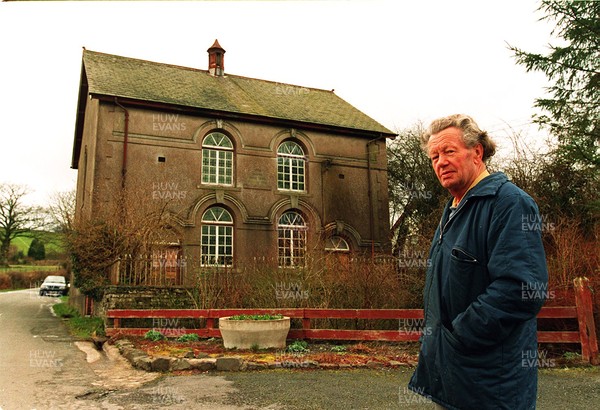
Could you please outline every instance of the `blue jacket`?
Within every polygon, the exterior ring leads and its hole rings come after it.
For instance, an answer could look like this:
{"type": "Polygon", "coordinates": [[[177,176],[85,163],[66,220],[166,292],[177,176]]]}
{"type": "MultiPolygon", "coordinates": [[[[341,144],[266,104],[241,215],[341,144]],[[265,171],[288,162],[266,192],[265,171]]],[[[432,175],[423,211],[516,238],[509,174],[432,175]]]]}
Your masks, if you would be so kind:
{"type": "Polygon", "coordinates": [[[547,294],[547,268],[541,238],[542,223],[537,206],[530,196],[510,182],[503,173],[495,173],[486,177],[468,192],[451,216],[450,203],[446,206],[430,250],[430,266],[427,271],[424,292],[425,329],[422,334],[419,362],[409,384],[410,389],[450,409],[534,409],[537,390],[537,333],[536,317],[547,294]]]}

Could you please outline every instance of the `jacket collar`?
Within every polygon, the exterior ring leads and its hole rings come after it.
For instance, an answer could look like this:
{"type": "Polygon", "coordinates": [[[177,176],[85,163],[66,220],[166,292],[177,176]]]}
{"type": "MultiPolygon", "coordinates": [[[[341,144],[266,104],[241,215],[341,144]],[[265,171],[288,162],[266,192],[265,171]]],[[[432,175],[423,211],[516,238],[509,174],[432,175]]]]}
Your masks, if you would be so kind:
{"type": "MultiPolygon", "coordinates": [[[[490,175],[490,173],[486,170],[488,169],[484,169],[474,181],[468,189],[464,196],[481,181],[486,177],[490,175]]],[[[459,202],[457,200],[455,196],[452,202],[452,206],[454,207],[458,206],[459,202]]]]}
{"type": "Polygon", "coordinates": [[[486,177],[482,180],[466,194],[463,200],[474,197],[490,196],[494,196],[498,191],[502,185],[506,183],[508,180],[507,176],[501,172],[495,172],[486,177]]]}
{"type": "MultiPolygon", "coordinates": [[[[468,191],[462,199],[458,206],[458,208],[462,207],[467,200],[476,197],[495,196],[502,185],[506,183],[508,180],[507,176],[501,172],[495,172],[486,177],[482,180],[474,187],[468,191]]],[[[440,221],[440,229],[443,230],[443,227],[450,218],[450,209],[453,203],[452,198],[446,205],[440,221]]]]}

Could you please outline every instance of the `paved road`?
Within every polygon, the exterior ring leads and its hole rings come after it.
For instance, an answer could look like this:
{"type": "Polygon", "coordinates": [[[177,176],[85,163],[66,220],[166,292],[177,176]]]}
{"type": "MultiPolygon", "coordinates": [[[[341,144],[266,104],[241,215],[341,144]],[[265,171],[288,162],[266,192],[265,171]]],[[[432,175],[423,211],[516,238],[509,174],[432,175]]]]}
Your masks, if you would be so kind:
{"type": "Polygon", "coordinates": [[[81,398],[93,396],[93,392],[111,390],[116,385],[137,387],[143,382],[154,378],[126,367],[118,360],[110,360],[93,349],[90,343],[77,342],[72,339],[60,319],[54,316],[50,308],[59,299],[47,297],[38,297],[36,289],[22,291],[0,293],[0,409],[6,410],[35,409],[83,409],[98,408],[98,405],[91,405],[81,398]]]}
{"type": "MultiPolygon", "coordinates": [[[[215,373],[190,376],[161,376],[134,370],[110,348],[108,354],[96,352],[90,344],[75,341],[70,338],[60,320],[51,314],[50,307],[58,299],[38,297],[35,290],[0,293],[0,410],[109,409],[212,409],[216,410],[287,409],[433,409],[432,403],[407,391],[405,387],[411,373],[410,369],[393,370],[309,371],[285,370],[221,374],[215,373]]],[[[600,402],[600,368],[572,370],[554,369],[541,371],[538,409],[597,409],[600,402]]]]}
{"type": "Polygon", "coordinates": [[[73,396],[83,393],[84,389],[80,386],[88,384],[93,380],[93,372],[86,366],[80,366],[81,362],[85,363],[85,355],[81,352],[75,355],[76,348],[58,319],[52,316],[49,307],[56,300],[52,298],[38,298],[36,291],[19,291],[21,292],[0,293],[0,407],[7,409],[34,408],[45,403],[54,404],[53,399],[44,397],[46,392],[54,391],[63,396],[73,396]]]}

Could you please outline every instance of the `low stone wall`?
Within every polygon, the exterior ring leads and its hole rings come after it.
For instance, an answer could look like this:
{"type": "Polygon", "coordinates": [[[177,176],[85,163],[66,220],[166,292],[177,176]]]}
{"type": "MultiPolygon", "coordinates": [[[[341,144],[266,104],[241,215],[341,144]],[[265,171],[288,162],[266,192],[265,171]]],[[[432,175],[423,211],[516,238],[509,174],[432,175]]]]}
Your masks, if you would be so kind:
{"type": "Polygon", "coordinates": [[[199,370],[206,371],[210,370],[231,371],[239,371],[242,364],[242,360],[238,358],[221,358],[217,359],[208,357],[202,358],[188,357],[190,358],[177,358],[162,356],[151,357],[146,352],[134,348],[133,344],[126,340],[118,340],[115,344],[122,356],[128,360],[135,368],[148,371],[163,372],[182,370],[199,370]]]}
{"type": "Polygon", "coordinates": [[[101,317],[105,317],[106,311],[110,309],[193,309],[197,308],[195,303],[188,290],[184,288],[133,287],[121,287],[111,286],[106,289],[101,302],[96,305],[95,314],[101,317]]]}

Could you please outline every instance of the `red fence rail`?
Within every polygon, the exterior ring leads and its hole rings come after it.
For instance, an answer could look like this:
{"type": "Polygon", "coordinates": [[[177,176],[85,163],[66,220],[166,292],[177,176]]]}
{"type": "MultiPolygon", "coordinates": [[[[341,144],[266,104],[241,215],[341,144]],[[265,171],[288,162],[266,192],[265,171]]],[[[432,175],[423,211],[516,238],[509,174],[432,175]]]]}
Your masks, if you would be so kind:
{"type": "MultiPolygon", "coordinates": [[[[290,329],[287,339],[389,341],[418,341],[421,331],[413,329],[405,330],[400,327],[396,330],[360,330],[316,329],[312,328],[312,319],[353,319],[376,320],[384,319],[407,320],[403,325],[422,325],[423,309],[325,309],[303,308],[284,308],[282,309],[186,309],[122,310],[118,309],[108,310],[106,315],[107,319],[112,319],[112,327],[106,327],[106,335],[111,336],[121,334],[142,336],[152,328],[129,328],[121,327],[121,319],[166,319],[169,326],[168,319],[206,319],[206,327],[196,329],[177,329],[178,333],[194,333],[202,337],[222,337],[219,329],[215,326],[216,320],[222,317],[243,314],[280,314],[302,321],[302,329],[290,329]]],[[[594,364],[599,363],[597,337],[595,329],[591,293],[587,278],[579,278],[574,281],[575,306],[543,307],[536,318],[541,319],[576,319],[580,329],[576,331],[538,331],[538,343],[572,343],[581,345],[583,359],[594,364]]]]}

